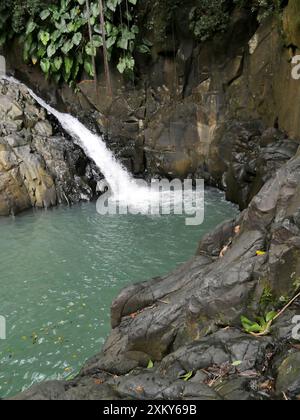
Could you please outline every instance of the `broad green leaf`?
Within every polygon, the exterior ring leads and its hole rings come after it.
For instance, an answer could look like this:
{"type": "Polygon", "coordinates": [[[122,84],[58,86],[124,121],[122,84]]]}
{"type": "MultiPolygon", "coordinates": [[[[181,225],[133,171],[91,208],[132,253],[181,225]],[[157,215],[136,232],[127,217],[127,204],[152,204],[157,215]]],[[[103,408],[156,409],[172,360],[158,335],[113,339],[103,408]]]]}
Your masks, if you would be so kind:
{"type": "Polygon", "coordinates": [[[96,47],[89,42],[86,46],[85,49],[87,55],[92,56],[96,56],[97,50],[96,52],[96,47]]]}
{"type": "Polygon", "coordinates": [[[254,323],[246,329],[250,333],[258,333],[262,332],[263,328],[258,323],[254,323]]]}
{"type": "Polygon", "coordinates": [[[34,21],[30,20],[27,25],[26,31],[26,35],[29,35],[30,34],[36,29],[37,25],[34,21]]]}
{"type": "Polygon", "coordinates": [[[94,25],[93,29],[95,33],[100,34],[101,36],[102,32],[101,27],[98,23],[97,25],[94,25]]]}
{"type": "Polygon", "coordinates": [[[93,46],[97,48],[101,47],[103,45],[103,41],[101,36],[97,35],[93,35],[92,40],[93,46]]]}
{"type": "Polygon", "coordinates": [[[244,316],[242,316],[241,319],[242,325],[245,326],[250,326],[254,323],[253,322],[249,320],[249,319],[244,316]]]}
{"type": "Polygon", "coordinates": [[[273,311],[269,312],[266,316],[266,322],[268,323],[274,319],[277,315],[277,312],[273,311]]]}
{"type": "Polygon", "coordinates": [[[61,37],[62,33],[62,31],[56,30],[53,32],[52,32],[51,36],[51,40],[55,42],[56,41],[61,37]]]}
{"type": "Polygon", "coordinates": [[[37,54],[40,59],[44,57],[46,53],[47,52],[45,47],[43,46],[42,46],[38,48],[37,54]]]}
{"type": "Polygon", "coordinates": [[[40,63],[41,68],[44,73],[47,74],[49,73],[51,63],[50,63],[49,59],[42,59],[40,63]]]}
{"type": "Polygon", "coordinates": [[[54,64],[56,71],[59,71],[61,68],[63,61],[62,57],[55,57],[54,62],[54,64]]]}
{"type": "Polygon", "coordinates": [[[133,71],[135,65],[135,61],[133,57],[127,56],[125,57],[120,58],[119,62],[117,66],[118,71],[122,74],[126,71],[130,71],[129,72],[133,71]]]}
{"type": "Polygon", "coordinates": [[[126,68],[126,63],[124,59],[122,58],[121,57],[117,66],[118,71],[122,74],[125,72],[126,68]]]}
{"type": "Polygon", "coordinates": [[[73,22],[69,22],[71,23],[68,23],[67,27],[67,31],[70,33],[74,32],[75,30],[75,23],[73,22]]]}
{"type": "Polygon", "coordinates": [[[62,46],[61,51],[66,55],[67,55],[71,49],[72,49],[74,45],[72,41],[73,40],[69,40],[62,46]]]}
{"type": "Polygon", "coordinates": [[[98,18],[100,14],[99,2],[98,4],[98,2],[96,3],[92,3],[91,6],[91,11],[92,15],[94,18],[98,18]]]}
{"type": "Polygon", "coordinates": [[[131,32],[135,34],[138,34],[139,33],[139,29],[137,25],[133,25],[131,28],[131,32]]]}
{"type": "Polygon", "coordinates": [[[121,37],[118,41],[118,47],[125,50],[128,50],[128,45],[130,40],[134,40],[135,39],[135,35],[133,32],[129,31],[127,27],[121,27],[120,34],[121,32],[121,37]]]}
{"type": "Polygon", "coordinates": [[[82,34],[80,32],[76,32],[78,33],[75,33],[72,39],[72,42],[75,44],[73,45],[79,46],[80,43],[82,39],[82,34]]]}
{"type": "Polygon", "coordinates": [[[49,44],[50,38],[50,33],[46,31],[40,31],[38,36],[40,41],[41,41],[44,46],[47,46],[48,42],[49,44]]]}
{"type": "Polygon", "coordinates": [[[152,360],[149,360],[149,362],[147,368],[148,369],[152,369],[154,366],[154,364],[152,360]]]}
{"type": "Polygon", "coordinates": [[[87,60],[85,60],[84,63],[84,68],[87,73],[90,77],[94,77],[94,71],[93,66],[91,62],[87,60]]]}
{"type": "Polygon", "coordinates": [[[110,36],[106,41],[107,47],[108,49],[112,47],[114,45],[115,45],[117,39],[116,35],[114,38],[114,36],[110,36]]]}
{"type": "Polygon", "coordinates": [[[73,59],[67,56],[64,59],[64,63],[66,75],[69,76],[70,76],[73,64],[73,59]]]}
{"type": "Polygon", "coordinates": [[[122,3],[120,2],[123,0],[107,0],[106,5],[111,11],[115,12],[118,5],[122,3]]]}
{"type": "Polygon", "coordinates": [[[47,54],[48,58],[50,58],[54,56],[56,52],[56,48],[54,44],[52,43],[48,46],[47,50],[47,54]]]}
{"type": "Polygon", "coordinates": [[[40,14],[41,21],[42,19],[43,21],[47,19],[50,15],[51,13],[49,9],[45,9],[47,10],[43,10],[40,14]]]}
{"type": "Polygon", "coordinates": [[[264,317],[257,317],[257,319],[259,323],[259,325],[263,328],[265,328],[267,324],[268,320],[267,322],[264,317]]]}

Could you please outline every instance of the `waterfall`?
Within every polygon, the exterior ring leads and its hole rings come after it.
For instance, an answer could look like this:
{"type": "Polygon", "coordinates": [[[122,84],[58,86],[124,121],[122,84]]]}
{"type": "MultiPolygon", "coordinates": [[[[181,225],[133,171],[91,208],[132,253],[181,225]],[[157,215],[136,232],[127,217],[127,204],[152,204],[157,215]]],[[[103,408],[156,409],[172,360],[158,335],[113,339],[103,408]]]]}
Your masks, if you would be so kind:
{"type": "Polygon", "coordinates": [[[168,180],[166,190],[157,190],[153,189],[145,183],[135,180],[129,173],[116,159],[113,154],[107,147],[101,136],[94,134],[77,119],[70,114],[62,113],[53,108],[26,86],[14,78],[5,76],[1,78],[19,85],[25,88],[34,100],[57,119],[63,128],[73,139],[75,143],[81,147],[89,158],[94,161],[105,178],[110,188],[110,192],[114,201],[122,206],[129,207],[137,213],[148,214],[149,208],[154,208],[155,213],[162,214],[157,211],[157,206],[165,206],[166,210],[164,214],[168,214],[169,208],[174,206],[178,214],[182,214],[182,205],[184,205],[184,210],[191,214],[199,207],[203,213],[204,209],[204,198],[202,193],[198,198],[191,185],[187,191],[187,188],[182,192],[180,183],[176,193],[169,189],[168,180]],[[196,202],[196,208],[193,206],[196,202]]]}
{"type": "Polygon", "coordinates": [[[142,203],[148,200],[151,194],[150,189],[140,186],[124,167],[117,161],[113,153],[107,147],[101,136],[94,134],[87,128],[76,118],[69,114],[59,112],[44,101],[29,88],[14,78],[6,76],[2,78],[8,81],[25,87],[33,99],[42,107],[55,117],[59,122],[62,127],[73,139],[76,144],[81,147],[89,158],[95,162],[109,185],[112,193],[116,200],[126,202],[126,204],[135,206],[138,202],[142,203]]]}

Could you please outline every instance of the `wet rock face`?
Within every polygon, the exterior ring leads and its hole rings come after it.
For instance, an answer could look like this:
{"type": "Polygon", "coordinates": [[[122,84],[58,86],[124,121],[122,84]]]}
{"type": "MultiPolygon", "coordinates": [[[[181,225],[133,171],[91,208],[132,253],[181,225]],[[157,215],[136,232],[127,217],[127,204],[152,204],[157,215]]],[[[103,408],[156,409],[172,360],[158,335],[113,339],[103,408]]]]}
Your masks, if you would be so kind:
{"type": "Polygon", "coordinates": [[[5,216],[11,214],[16,214],[31,207],[47,208],[63,202],[69,204],[85,200],[90,200],[93,196],[93,176],[91,166],[81,149],[74,145],[71,140],[58,133],[43,109],[38,106],[25,89],[5,81],[0,81],[0,215],[5,216]]]}
{"type": "Polygon", "coordinates": [[[276,172],[282,165],[290,160],[297,152],[299,145],[298,141],[287,138],[286,134],[274,128],[265,129],[261,121],[255,121],[243,122],[235,121],[229,122],[220,127],[212,143],[207,162],[207,170],[211,180],[217,184],[220,188],[225,190],[227,199],[238,204],[242,210],[246,208],[254,196],[259,192],[262,187],[276,172]]]}
{"type": "Polygon", "coordinates": [[[293,397],[300,397],[300,352],[299,352],[288,355],[284,360],[280,366],[278,370],[278,374],[276,384],[276,391],[278,395],[283,393],[287,393],[293,397]]]}

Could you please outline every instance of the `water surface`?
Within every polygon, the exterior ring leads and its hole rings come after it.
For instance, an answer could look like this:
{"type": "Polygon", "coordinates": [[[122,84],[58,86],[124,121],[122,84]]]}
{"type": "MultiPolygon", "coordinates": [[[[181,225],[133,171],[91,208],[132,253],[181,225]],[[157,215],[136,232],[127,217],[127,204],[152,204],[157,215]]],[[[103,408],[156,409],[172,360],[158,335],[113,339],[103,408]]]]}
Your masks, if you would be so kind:
{"type": "Polygon", "coordinates": [[[183,216],[148,217],[144,216],[101,216],[96,213],[95,204],[85,204],[68,208],[61,208],[45,211],[31,211],[13,219],[0,219],[0,250],[1,260],[0,283],[1,287],[0,302],[0,315],[5,316],[7,321],[7,339],[0,342],[0,398],[12,395],[38,381],[69,377],[77,373],[87,358],[99,352],[110,329],[110,307],[113,299],[123,287],[129,284],[165,274],[191,257],[194,253],[200,238],[222,221],[234,216],[238,212],[234,206],[226,202],[220,192],[209,189],[206,193],[206,213],[204,225],[198,227],[186,226],[183,216]]]}

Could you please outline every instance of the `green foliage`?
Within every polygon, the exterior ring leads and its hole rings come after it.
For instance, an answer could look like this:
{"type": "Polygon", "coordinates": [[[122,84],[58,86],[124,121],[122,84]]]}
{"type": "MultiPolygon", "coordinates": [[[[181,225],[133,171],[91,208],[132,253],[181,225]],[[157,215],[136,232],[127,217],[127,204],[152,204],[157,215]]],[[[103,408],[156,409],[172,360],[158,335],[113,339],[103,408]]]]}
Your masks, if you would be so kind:
{"type": "Polygon", "coordinates": [[[1,0],[0,9],[0,46],[12,38],[16,34],[20,34],[24,30],[27,21],[29,17],[33,16],[42,8],[46,7],[47,4],[51,3],[51,1],[41,0],[1,0]]]}
{"type": "MultiPolygon", "coordinates": [[[[83,70],[92,78],[94,74],[93,57],[97,56],[98,50],[103,47],[102,33],[100,22],[100,11],[99,0],[89,0],[90,15],[89,15],[86,0],[58,0],[45,6],[42,0],[27,0],[27,5],[13,25],[13,34],[22,34],[21,39],[23,43],[23,57],[25,61],[39,66],[47,78],[51,77],[57,82],[64,81],[73,86],[83,70]],[[92,39],[89,38],[88,23],[90,23],[92,31],[92,39]],[[26,26],[22,23],[26,20],[26,26]]],[[[133,73],[135,65],[133,54],[136,49],[140,50],[144,48],[144,52],[149,52],[147,45],[137,43],[139,30],[134,21],[134,10],[137,0],[106,0],[105,5],[105,19],[107,39],[107,46],[109,58],[116,58],[118,62],[117,67],[121,73],[133,73]]],[[[1,25],[0,29],[2,34],[13,17],[8,11],[9,3],[19,3],[20,0],[7,0],[5,7],[1,6],[6,12],[6,25],[1,25]]]]}
{"type": "Polygon", "coordinates": [[[244,316],[241,317],[241,322],[244,329],[247,333],[252,334],[266,335],[270,332],[270,328],[272,324],[272,322],[277,315],[277,312],[272,311],[268,313],[267,313],[265,317],[256,317],[257,321],[254,322],[250,320],[244,316]]]}
{"type": "Polygon", "coordinates": [[[212,37],[216,32],[224,32],[228,26],[231,12],[235,6],[246,8],[252,13],[257,15],[258,21],[261,21],[274,12],[279,10],[281,1],[279,0],[203,0],[195,1],[196,5],[191,9],[189,17],[190,23],[190,28],[192,32],[198,40],[204,41],[212,37]]]}
{"type": "Polygon", "coordinates": [[[293,285],[295,292],[298,292],[300,289],[300,279],[298,276],[295,281],[294,280],[293,285]]]}
{"type": "Polygon", "coordinates": [[[229,19],[229,12],[227,6],[229,1],[223,0],[202,0],[198,1],[198,5],[192,8],[189,15],[190,23],[190,28],[198,40],[203,41],[211,37],[215,32],[225,30],[227,26],[229,19]]]}
{"type": "Polygon", "coordinates": [[[281,7],[281,0],[235,0],[235,1],[239,6],[251,9],[252,13],[257,13],[257,18],[259,22],[260,22],[275,12],[279,12],[279,11],[281,7]]]}
{"type": "Polygon", "coordinates": [[[147,367],[147,369],[153,369],[154,368],[154,364],[152,360],[149,360],[147,367]]]}
{"type": "Polygon", "coordinates": [[[273,293],[271,287],[269,286],[265,286],[260,300],[260,305],[265,307],[271,303],[275,302],[274,301],[273,293]]]}

